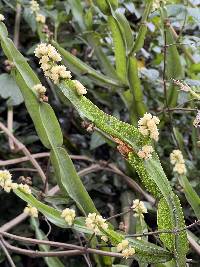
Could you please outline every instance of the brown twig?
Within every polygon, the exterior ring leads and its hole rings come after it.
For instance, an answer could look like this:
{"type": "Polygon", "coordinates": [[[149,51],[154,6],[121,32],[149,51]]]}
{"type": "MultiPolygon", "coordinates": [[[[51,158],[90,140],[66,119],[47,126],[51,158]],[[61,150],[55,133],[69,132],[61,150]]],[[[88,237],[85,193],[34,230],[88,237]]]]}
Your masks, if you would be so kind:
{"type": "Polygon", "coordinates": [[[16,267],[16,266],[13,261],[6,247],[3,242],[3,238],[1,238],[0,242],[0,246],[2,249],[5,255],[6,256],[9,263],[11,267],[16,267]]]}
{"type": "Polygon", "coordinates": [[[38,173],[40,176],[43,182],[45,182],[46,178],[44,173],[37,161],[34,159],[29,151],[25,146],[25,145],[20,142],[19,140],[14,137],[14,136],[4,124],[0,122],[0,128],[6,135],[12,139],[17,148],[23,151],[23,152],[29,159],[35,168],[37,169],[38,173]]]}
{"type": "Polygon", "coordinates": [[[124,256],[120,253],[117,253],[99,250],[100,249],[87,248],[80,246],[72,244],[69,244],[58,242],[43,240],[28,238],[23,237],[14,235],[4,232],[0,232],[1,235],[14,240],[20,241],[25,243],[38,244],[49,245],[47,246],[57,247],[61,249],[67,249],[67,251],[59,251],[53,252],[55,251],[49,252],[40,252],[32,250],[28,250],[16,247],[9,244],[8,242],[4,241],[4,244],[6,248],[15,252],[21,254],[27,255],[31,257],[51,257],[68,256],[86,254],[84,253],[96,254],[105,256],[116,257],[122,258],[124,256]]]}
{"type": "Polygon", "coordinates": [[[128,237],[140,237],[152,235],[159,235],[164,233],[171,234],[177,234],[181,232],[185,231],[200,223],[200,220],[196,221],[193,223],[181,229],[166,230],[162,230],[149,232],[144,232],[140,234],[132,234],[126,236],[128,237]]]}
{"type": "MultiPolygon", "coordinates": [[[[29,158],[27,157],[21,157],[19,158],[7,160],[0,160],[0,166],[4,166],[16,164],[21,163],[27,161],[29,161],[29,158]]],[[[69,155],[72,160],[82,160],[84,161],[93,162],[94,160],[86,156],[78,155],[69,155]]],[[[49,157],[50,155],[50,153],[48,152],[41,152],[43,153],[32,154],[32,157],[36,159],[37,158],[49,157]]]]}

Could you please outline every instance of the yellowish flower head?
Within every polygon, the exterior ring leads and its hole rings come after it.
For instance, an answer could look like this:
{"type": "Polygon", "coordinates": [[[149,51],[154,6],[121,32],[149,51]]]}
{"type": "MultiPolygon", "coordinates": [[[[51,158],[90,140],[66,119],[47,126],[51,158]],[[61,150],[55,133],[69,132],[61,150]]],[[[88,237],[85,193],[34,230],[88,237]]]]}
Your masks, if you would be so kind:
{"type": "Polygon", "coordinates": [[[30,3],[31,7],[30,5],[31,11],[33,13],[37,13],[40,9],[38,2],[34,0],[31,0],[30,3]]]}
{"type": "Polygon", "coordinates": [[[37,208],[33,207],[29,205],[28,204],[26,208],[25,206],[24,213],[32,217],[37,218],[38,216],[38,212],[37,208]]]}
{"type": "Polygon", "coordinates": [[[36,20],[38,23],[45,24],[46,20],[45,16],[41,14],[37,14],[36,16],[36,20]]]}
{"type": "Polygon", "coordinates": [[[102,216],[95,213],[89,213],[85,221],[86,227],[91,230],[96,234],[100,234],[101,231],[99,230],[102,228],[104,230],[108,229],[108,223],[107,225],[106,220],[105,218],[104,220],[102,216]]]}
{"type": "Polygon", "coordinates": [[[22,183],[18,185],[18,188],[22,191],[27,194],[31,194],[31,188],[26,184],[22,184],[22,183]]]}
{"type": "Polygon", "coordinates": [[[160,121],[158,117],[154,116],[153,116],[149,113],[145,113],[143,117],[138,121],[138,129],[141,134],[145,136],[150,136],[150,138],[156,140],[154,141],[158,141],[159,134],[157,126],[158,125],[160,121]]]}
{"type": "Polygon", "coordinates": [[[37,91],[39,94],[45,94],[46,93],[46,89],[43,85],[42,87],[42,84],[38,84],[33,86],[33,90],[37,91]]]}
{"type": "Polygon", "coordinates": [[[0,21],[4,21],[5,19],[4,15],[0,14],[0,21]]]}
{"type": "Polygon", "coordinates": [[[70,227],[73,223],[76,215],[74,210],[72,209],[67,208],[63,210],[61,214],[61,217],[65,219],[65,220],[68,224],[70,227]]]}
{"type": "Polygon", "coordinates": [[[142,216],[143,218],[143,214],[146,213],[147,213],[147,209],[144,204],[144,202],[139,200],[140,199],[137,199],[133,201],[133,203],[132,207],[131,207],[136,214],[133,216],[142,216]]]}
{"type": "Polygon", "coordinates": [[[130,246],[128,240],[125,239],[117,245],[117,251],[122,253],[123,257],[127,259],[128,258],[134,255],[135,254],[135,250],[134,248],[130,246]]]}
{"type": "Polygon", "coordinates": [[[187,169],[186,171],[185,161],[183,157],[182,152],[179,150],[173,150],[171,154],[170,155],[170,162],[173,166],[174,165],[173,171],[178,173],[178,174],[182,175],[186,174],[187,169]]]}
{"type": "Polygon", "coordinates": [[[140,158],[147,160],[151,158],[152,158],[152,154],[154,150],[152,146],[146,145],[142,147],[142,151],[141,149],[137,154],[140,158]]]}
{"type": "Polygon", "coordinates": [[[132,247],[128,247],[128,248],[123,250],[122,253],[123,257],[127,259],[130,257],[132,257],[135,253],[135,249],[132,247]]]}
{"type": "Polygon", "coordinates": [[[87,92],[86,88],[81,84],[82,83],[77,80],[73,80],[73,81],[75,85],[76,90],[78,95],[82,95],[87,94],[87,92]]]}

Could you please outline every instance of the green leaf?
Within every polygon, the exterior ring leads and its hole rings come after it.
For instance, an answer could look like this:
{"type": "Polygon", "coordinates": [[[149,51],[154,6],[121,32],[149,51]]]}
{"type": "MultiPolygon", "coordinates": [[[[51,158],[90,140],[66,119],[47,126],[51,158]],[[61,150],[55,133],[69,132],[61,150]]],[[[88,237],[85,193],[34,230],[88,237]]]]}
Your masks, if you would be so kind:
{"type": "Polygon", "coordinates": [[[114,14],[113,15],[115,19],[116,19],[122,35],[125,43],[126,45],[126,49],[128,55],[130,51],[132,46],[133,46],[134,40],[132,31],[129,23],[124,14],[121,13],[117,11],[112,13],[114,14]]]}
{"type": "Polygon", "coordinates": [[[0,96],[5,99],[9,98],[9,104],[12,105],[17,105],[21,104],[24,100],[19,88],[16,83],[14,79],[13,79],[11,75],[5,73],[0,75],[0,96]]]}
{"type": "Polygon", "coordinates": [[[49,149],[53,149],[52,153],[52,164],[55,164],[54,168],[58,176],[58,182],[61,188],[66,192],[76,201],[78,205],[85,214],[92,212],[96,210],[94,205],[76,172],[72,163],[66,151],[60,147],[63,141],[60,127],[53,110],[49,104],[39,102],[35,93],[32,88],[36,84],[41,83],[37,77],[22,55],[15,47],[13,43],[7,36],[7,31],[5,25],[2,23],[0,23],[0,34],[1,44],[4,51],[8,58],[13,61],[15,67],[12,71],[12,75],[13,75],[24,97],[26,106],[31,117],[32,118],[38,134],[43,144],[49,149]],[[67,176],[70,172],[71,177],[67,176]]]}
{"type": "Polygon", "coordinates": [[[180,175],[179,174],[178,179],[180,183],[183,188],[183,190],[187,200],[191,206],[194,211],[195,214],[198,219],[200,219],[200,198],[193,188],[185,175],[180,175]]]}
{"type": "Polygon", "coordinates": [[[145,9],[143,15],[141,22],[141,25],[139,29],[138,34],[136,38],[135,42],[132,47],[130,53],[131,54],[133,55],[139,51],[144,45],[145,38],[147,31],[147,20],[152,8],[152,6],[153,0],[147,0],[146,3],[145,9]]]}
{"type": "Polygon", "coordinates": [[[37,208],[50,222],[59,227],[63,228],[71,228],[83,233],[92,234],[92,232],[85,227],[84,218],[80,217],[76,217],[76,218],[72,227],[71,226],[69,227],[68,225],[62,217],[61,219],[61,211],[59,211],[43,203],[36,199],[33,195],[27,194],[20,190],[21,189],[18,189],[14,190],[14,192],[15,194],[30,205],[37,208]]]}
{"type": "Polygon", "coordinates": [[[64,49],[57,43],[54,41],[51,43],[56,47],[58,51],[62,56],[64,60],[65,65],[69,67],[71,70],[77,74],[87,75],[96,82],[101,84],[104,85],[114,86],[119,87],[123,86],[122,82],[121,82],[111,79],[108,77],[98,72],[91,67],[86,64],[76,57],[64,49]]]}
{"type": "Polygon", "coordinates": [[[136,125],[140,117],[142,117],[147,110],[146,106],[143,99],[143,94],[140,79],[138,75],[138,70],[137,61],[135,57],[131,56],[129,59],[128,66],[128,77],[129,85],[131,92],[133,96],[133,107],[135,116],[134,120],[136,125]]]}
{"type": "MultiPolygon", "coordinates": [[[[177,49],[176,45],[172,45],[175,43],[175,38],[174,38],[170,28],[168,27],[166,27],[166,44],[170,46],[167,47],[166,65],[167,69],[166,71],[167,77],[168,80],[175,79],[182,79],[184,78],[184,74],[180,59],[180,56],[177,49]]],[[[169,106],[176,106],[178,97],[178,90],[176,86],[172,85],[169,87],[168,101],[169,106]]]]}
{"type": "Polygon", "coordinates": [[[126,58],[126,50],[124,41],[119,27],[116,19],[111,16],[109,16],[108,19],[108,25],[111,31],[113,42],[114,47],[115,59],[116,71],[120,79],[125,83],[127,82],[127,68],[126,63],[127,65],[126,58]]]}
{"type": "Polygon", "coordinates": [[[86,29],[84,19],[83,8],[81,4],[81,1],[79,0],[70,0],[68,1],[72,11],[74,20],[77,21],[77,22],[79,26],[82,31],[86,29]]]}
{"type": "MultiPolygon", "coordinates": [[[[119,79],[119,78],[115,69],[110,60],[107,56],[103,50],[101,42],[101,35],[96,33],[97,32],[86,32],[85,34],[88,42],[89,44],[93,49],[98,62],[101,68],[103,73],[112,79],[118,81],[119,79]]],[[[121,82],[119,81],[118,83],[120,84],[121,82]]],[[[123,85],[122,86],[123,88],[123,85]]]]}
{"type": "Polygon", "coordinates": [[[67,153],[63,148],[59,147],[52,149],[50,158],[54,167],[55,174],[57,175],[57,178],[60,188],[67,192],[72,199],[75,200],[76,203],[82,211],[83,213],[87,214],[90,212],[94,212],[98,213],[92,201],[84,187],[79,176],[77,174],[73,164],[70,158],[67,153]]]}

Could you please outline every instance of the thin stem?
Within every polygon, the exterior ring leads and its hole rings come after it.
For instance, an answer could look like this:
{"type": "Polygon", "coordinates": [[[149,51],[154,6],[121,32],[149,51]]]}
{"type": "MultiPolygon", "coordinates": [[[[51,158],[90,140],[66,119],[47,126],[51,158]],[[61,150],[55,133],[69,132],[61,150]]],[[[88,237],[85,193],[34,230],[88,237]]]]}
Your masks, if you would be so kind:
{"type": "Polygon", "coordinates": [[[195,226],[196,224],[197,226],[200,222],[200,220],[199,220],[197,221],[196,221],[193,223],[181,229],[166,230],[162,230],[149,232],[144,232],[140,234],[135,234],[125,235],[128,237],[140,237],[152,235],[159,235],[164,233],[173,234],[177,234],[181,232],[185,231],[195,226]]]}
{"type": "Polygon", "coordinates": [[[16,266],[13,261],[6,247],[3,242],[3,238],[1,238],[0,242],[0,246],[2,249],[7,258],[8,261],[11,267],[16,267],[16,266]]]}
{"type": "Polygon", "coordinates": [[[23,151],[23,152],[29,159],[35,168],[37,169],[38,173],[40,176],[43,182],[44,183],[46,179],[46,177],[43,171],[38,163],[32,156],[28,149],[26,148],[24,144],[22,144],[19,140],[15,138],[13,134],[10,132],[8,128],[4,126],[4,124],[0,122],[0,128],[7,136],[11,138],[16,146],[17,147],[21,150],[23,151]]]}
{"type": "Polygon", "coordinates": [[[6,248],[15,252],[21,254],[27,255],[31,257],[55,257],[64,256],[79,255],[88,253],[92,254],[96,254],[105,256],[116,257],[122,258],[124,256],[120,253],[112,253],[114,252],[103,251],[98,249],[88,248],[76,245],[58,242],[43,240],[28,238],[22,237],[4,232],[0,232],[1,235],[14,240],[21,241],[24,243],[37,244],[41,244],[64,249],[64,248],[69,250],[67,251],[63,251],[53,252],[55,251],[49,252],[40,252],[32,250],[28,250],[15,247],[9,244],[8,242],[4,241],[4,244],[6,248]]]}

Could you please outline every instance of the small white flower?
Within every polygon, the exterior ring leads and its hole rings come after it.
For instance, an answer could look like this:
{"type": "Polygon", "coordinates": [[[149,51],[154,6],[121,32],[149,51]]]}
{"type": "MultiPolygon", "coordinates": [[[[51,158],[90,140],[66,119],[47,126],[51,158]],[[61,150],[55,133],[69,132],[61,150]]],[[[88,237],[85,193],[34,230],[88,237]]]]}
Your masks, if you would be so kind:
{"type": "Polygon", "coordinates": [[[138,121],[138,129],[141,134],[145,136],[149,136],[156,141],[158,141],[159,134],[157,126],[157,123],[158,125],[160,121],[158,117],[154,116],[153,116],[149,113],[145,113],[143,117],[138,121]]]}
{"type": "Polygon", "coordinates": [[[127,259],[135,254],[135,249],[132,247],[128,247],[128,248],[123,250],[122,253],[123,257],[127,259]]]}
{"type": "Polygon", "coordinates": [[[76,90],[78,95],[82,95],[87,94],[87,90],[86,89],[80,82],[81,81],[75,80],[73,80],[73,81],[75,85],[76,90]]]}
{"type": "Polygon", "coordinates": [[[39,23],[45,24],[46,19],[44,15],[40,14],[37,14],[36,17],[36,21],[39,23]]]}
{"type": "Polygon", "coordinates": [[[36,47],[36,48],[34,52],[35,56],[39,58],[46,55],[47,57],[48,51],[48,47],[46,43],[42,43],[40,44],[36,47]]]}
{"type": "Polygon", "coordinates": [[[31,188],[26,184],[22,184],[22,183],[18,185],[18,188],[23,191],[23,192],[27,194],[31,194],[31,188]]]}
{"type": "Polygon", "coordinates": [[[117,246],[117,251],[120,252],[125,249],[128,248],[129,244],[128,240],[124,239],[123,241],[122,239],[122,243],[121,241],[117,246]]]}
{"type": "Polygon", "coordinates": [[[178,173],[178,174],[182,175],[186,173],[186,168],[184,159],[181,151],[176,149],[175,151],[174,149],[170,155],[170,161],[172,165],[174,165],[173,171],[178,173]]]}
{"type": "Polygon", "coordinates": [[[40,10],[39,5],[37,2],[38,1],[32,0],[30,1],[31,7],[30,5],[31,11],[32,13],[36,13],[40,10]]]}
{"type": "Polygon", "coordinates": [[[152,154],[154,150],[152,146],[150,146],[146,145],[142,147],[142,151],[141,149],[137,154],[140,158],[147,160],[151,158],[152,158],[152,154]]]}
{"type": "Polygon", "coordinates": [[[130,246],[128,240],[125,239],[117,245],[117,251],[122,253],[123,257],[127,259],[128,258],[134,255],[135,254],[135,250],[134,248],[130,246]]]}
{"type": "Polygon", "coordinates": [[[5,19],[4,15],[0,14],[0,21],[4,21],[5,19]]]}
{"type": "Polygon", "coordinates": [[[29,205],[28,204],[26,208],[25,206],[24,213],[32,217],[37,218],[38,216],[38,212],[37,208],[33,207],[29,205]]]}
{"type": "Polygon", "coordinates": [[[91,230],[96,234],[100,234],[101,231],[99,230],[102,228],[104,230],[108,229],[108,224],[106,223],[106,219],[102,219],[104,218],[100,215],[95,214],[97,213],[89,213],[85,221],[86,225],[87,228],[91,230]]]}
{"type": "Polygon", "coordinates": [[[46,89],[43,85],[42,87],[42,84],[38,84],[33,86],[33,90],[37,91],[39,94],[45,94],[46,93],[46,89]]]}
{"type": "Polygon", "coordinates": [[[65,220],[68,224],[70,227],[73,223],[74,221],[76,214],[75,216],[75,211],[72,209],[67,208],[63,210],[61,214],[61,217],[65,219],[65,220]]]}
{"type": "Polygon", "coordinates": [[[133,201],[133,204],[131,208],[132,208],[134,212],[136,212],[135,216],[134,214],[135,218],[137,216],[142,216],[143,218],[143,214],[146,213],[147,213],[147,209],[144,204],[144,202],[143,202],[138,199],[137,199],[133,201]]]}

